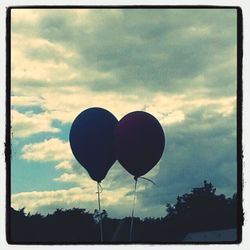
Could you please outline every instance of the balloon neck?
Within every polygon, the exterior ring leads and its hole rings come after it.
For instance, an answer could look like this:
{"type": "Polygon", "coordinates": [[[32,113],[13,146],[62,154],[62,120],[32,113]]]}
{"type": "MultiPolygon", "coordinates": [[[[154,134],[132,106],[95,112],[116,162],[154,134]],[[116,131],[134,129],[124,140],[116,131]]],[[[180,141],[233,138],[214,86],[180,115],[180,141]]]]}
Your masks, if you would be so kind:
{"type": "Polygon", "coordinates": [[[138,177],[134,176],[134,180],[137,181],[138,179],[138,177]]]}

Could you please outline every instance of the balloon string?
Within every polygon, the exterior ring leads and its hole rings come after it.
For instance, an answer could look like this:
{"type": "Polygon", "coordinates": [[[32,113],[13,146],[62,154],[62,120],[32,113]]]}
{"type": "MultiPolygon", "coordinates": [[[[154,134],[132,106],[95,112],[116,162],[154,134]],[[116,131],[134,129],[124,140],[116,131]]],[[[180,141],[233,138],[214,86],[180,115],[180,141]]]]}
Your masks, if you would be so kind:
{"type": "Polygon", "coordinates": [[[135,176],[134,180],[135,179],[134,194],[133,206],[132,211],[131,220],[130,229],[130,233],[129,240],[132,241],[133,224],[134,218],[135,205],[136,201],[136,193],[137,183],[137,179],[135,176]]]}
{"type": "Polygon", "coordinates": [[[100,194],[102,191],[103,190],[100,183],[98,181],[97,183],[97,188],[98,200],[99,216],[100,233],[100,239],[102,243],[103,241],[103,233],[102,220],[101,207],[100,194]],[[101,188],[101,191],[98,189],[101,188]]]}
{"type": "Polygon", "coordinates": [[[139,178],[146,180],[150,182],[155,185],[157,184],[152,180],[145,177],[140,177],[142,176],[138,177],[139,178]]]}
{"type": "Polygon", "coordinates": [[[103,189],[101,185],[102,184],[98,182],[99,188],[102,190],[98,192],[102,193],[103,189]]]}

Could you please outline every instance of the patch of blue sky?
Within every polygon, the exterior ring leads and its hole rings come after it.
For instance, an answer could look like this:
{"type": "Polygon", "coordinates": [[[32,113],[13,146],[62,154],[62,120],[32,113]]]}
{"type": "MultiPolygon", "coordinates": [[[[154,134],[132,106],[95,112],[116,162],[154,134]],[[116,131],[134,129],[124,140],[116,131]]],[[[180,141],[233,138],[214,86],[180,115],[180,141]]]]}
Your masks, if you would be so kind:
{"type": "Polygon", "coordinates": [[[54,134],[53,135],[60,139],[64,141],[68,141],[69,137],[70,127],[71,129],[71,123],[63,123],[58,120],[53,120],[51,125],[53,126],[51,127],[59,128],[61,132],[54,134]]]}
{"type": "Polygon", "coordinates": [[[57,182],[52,179],[59,177],[58,176],[63,173],[61,170],[57,170],[54,168],[55,164],[54,162],[41,162],[27,161],[16,157],[12,157],[11,168],[11,194],[22,192],[41,191],[52,191],[60,189],[68,189],[76,186],[72,183],[57,182]]]}
{"type": "Polygon", "coordinates": [[[39,114],[44,112],[44,109],[40,106],[20,106],[12,105],[12,109],[13,109],[21,113],[28,114],[39,114]]]}
{"type": "Polygon", "coordinates": [[[23,192],[34,191],[45,191],[61,189],[66,189],[76,186],[71,183],[66,183],[54,181],[53,179],[59,176],[64,171],[55,169],[55,165],[59,162],[55,161],[32,161],[26,160],[22,158],[22,151],[24,146],[28,144],[37,143],[53,138],[58,138],[66,141],[67,135],[67,130],[63,129],[61,133],[52,133],[44,132],[35,134],[28,137],[20,138],[15,138],[15,135],[11,142],[11,193],[23,192]]]}

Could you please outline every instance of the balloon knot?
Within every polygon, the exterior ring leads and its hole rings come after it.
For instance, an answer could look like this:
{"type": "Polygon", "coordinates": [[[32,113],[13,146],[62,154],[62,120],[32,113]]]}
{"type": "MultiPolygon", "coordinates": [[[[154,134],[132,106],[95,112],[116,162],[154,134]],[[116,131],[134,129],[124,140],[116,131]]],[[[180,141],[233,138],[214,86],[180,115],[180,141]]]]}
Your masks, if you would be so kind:
{"type": "Polygon", "coordinates": [[[98,186],[99,186],[100,190],[95,193],[102,193],[103,189],[101,185],[101,182],[97,182],[98,186]]]}
{"type": "Polygon", "coordinates": [[[138,177],[134,176],[134,180],[137,181],[138,179],[138,177]]]}

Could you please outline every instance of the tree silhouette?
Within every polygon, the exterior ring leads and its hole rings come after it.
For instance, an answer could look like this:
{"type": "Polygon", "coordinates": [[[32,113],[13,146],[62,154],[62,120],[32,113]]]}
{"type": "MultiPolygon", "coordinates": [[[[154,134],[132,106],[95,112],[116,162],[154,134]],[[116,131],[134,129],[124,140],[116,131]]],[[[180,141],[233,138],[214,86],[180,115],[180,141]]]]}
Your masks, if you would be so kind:
{"type": "Polygon", "coordinates": [[[181,230],[185,232],[202,231],[207,230],[211,230],[236,227],[236,222],[237,216],[236,209],[237,201],[237,196],[238,195],[234,194],[233,198],[226,198],[224,194],[218,195],[215,194],[216,188],[214,188],[212,184],[205,181],[203,187],[193,188],[191,192],[177,197],[177,201],[175,205],[167,204],[167,214],[166,218],[170,224],[170,222],[176,225],[176,227],[181,225],[181,230]]]}
{"type": "MultiPolygon", "coordinates": [[[[134,217],[133,242],[150,243],[180,242],[188,232],[215,230],[230,228],[236,228],[237,216],[237,195],[235,194],[230,198],[226,198],[224,194],[216,195],[216,190],[211,183],[205,181],[202,187],[193,188],[190,193],[186,193],[177,197],[175,205],[167,204],[166,209],[167,213],[165,217],[159,218],[148,217],[143,220],[138,217],[134,217]]],[[[38,214],[31,215],[31,213],[25,214],[25,207],[17,211],[11,208],[10,219],[10,239],[11,243],[90,243],[100,243],[99,213],[96,209],[93,214],[85,210],[87,209],[74,208],[66,210],[58,209],[52,214],[45,216],[38,214]]],[[[131,218],[127,217],[120,219],[109,218],[107,211],[103,210],[101,213],[103,225],[104,242],[109,243],[117,243],[115,242],[125,243],[129,241],[129,231],[131,218]]]]}

